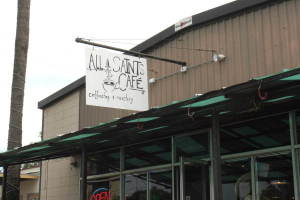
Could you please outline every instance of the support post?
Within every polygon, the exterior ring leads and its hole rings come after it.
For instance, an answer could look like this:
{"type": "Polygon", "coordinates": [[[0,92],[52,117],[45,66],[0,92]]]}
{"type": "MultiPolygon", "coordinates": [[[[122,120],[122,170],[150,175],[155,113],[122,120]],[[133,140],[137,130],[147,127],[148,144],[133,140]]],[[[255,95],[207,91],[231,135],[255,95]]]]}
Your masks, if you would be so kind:
{"type": "Polygon", "coordinates": [[[125,169],[125,152],[124,147],[121,147],[120,150],[120,173],[121,171],[120,176],[120,200],[125,200],[125,174],[124,176],[123,172],[125,169]]]}
{"type": "Polygon", "coordinates": [[[5,200],[6,200],[7,183],[7,166],[4,166],[3,168],[4,170],[3,169],[3,174],[2,189],[2,198],[0,199],[5,200]]]}
{"type": "Polygon", "coordinates": [[[180,160],[180,200],[185,200],[185,168],[184,163],[184,159],[181,155],[180,160]]]}
{"type": "Polygon", "coordinates": [[[297,122],[296,113],[295,111],[291,111],[289,114],[290,129],[291,147],[292,160],[293,172],[294,188],[295,200],[299,200],[300,199],[299,195],[300,195],[299,187],[300,183],[299,179],[300,175],[299,165],[300,161],[299,158],[298,151],[295,147],[295,146],[297,143],[297,122]]]}
{"type": "Polygon", "coordinates": [[[172,200],[176,200],[176,195],[175,190],[176,192],[175,187],[176,187],[175,182],[175,167],[174,163],[176,162],[176,152],[175,139],[173,135],[171,138],[171,143],[172,147],[171,145],[172,149],[171,147],[172,157],[172,200]]]}
{"type": "Polygon", "coordinates": [[[147,172],[146,176],[148,177],[146,177],[147,183],[147,188],[146,195],[147,193],[146,197],[147,195],[146,200],[150,200],[151,198],[151,192],[150,177],[150,172],[147,172]]]}
{"type": "Polygon", "coordinates": [[[256,200],[257,188],[257,181],[258,177],[257,174],[257,170],[256,157],[252,156],[251,157],[251,198],[252,200],[256,200]]]}
{"type": "Polygon", "coordinates": [[[81,169],[80,186],[80,200],[87,200],[87,157],[86,148],[84,147],[82,147],[81,158],[81,169]]]}
{"type": "Polygon", "coordinates": [[[211,191],[212,189],[213,200],[222,200],[223,198],[222,188],[221,171],[221,165],[220,144],[220,134],[219,121],[218,114],[214,114],[212,121],[212,127],[210,137],[211,135],[211,170],[212,180],[211,178],[212,183],[211,184],[212,186],[211,191]]]}

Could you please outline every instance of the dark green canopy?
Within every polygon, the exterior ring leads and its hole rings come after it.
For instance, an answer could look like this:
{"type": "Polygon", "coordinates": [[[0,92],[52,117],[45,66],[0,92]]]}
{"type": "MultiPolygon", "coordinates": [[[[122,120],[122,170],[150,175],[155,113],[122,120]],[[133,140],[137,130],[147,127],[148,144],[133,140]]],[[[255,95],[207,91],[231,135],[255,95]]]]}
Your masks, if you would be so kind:
{"type": "Polygon", "coordinates": [[[24,163],[64,157],[80,153],[83,146],[87,149],[88,152],[93,152],[141,142],[156,138],[159,138],[199,129],[211,127],[211,118],[215,116],[219,116],[221,124],[231,122],[237,119],[244,119],[266,114],[284,112],[300,107],[299,101],[300,95],[300,67],[292,69],[286,70],[282,73],[256,78],[244,83],[214,91],[209,92],[200,96],[196,96],[185,100],[160,107],[155,108],[106,123],[101,123],[94,127],[85,128],[81,130],[58,137],[43,141],[6,152],[0,154],[0,166],[24,163]]]}

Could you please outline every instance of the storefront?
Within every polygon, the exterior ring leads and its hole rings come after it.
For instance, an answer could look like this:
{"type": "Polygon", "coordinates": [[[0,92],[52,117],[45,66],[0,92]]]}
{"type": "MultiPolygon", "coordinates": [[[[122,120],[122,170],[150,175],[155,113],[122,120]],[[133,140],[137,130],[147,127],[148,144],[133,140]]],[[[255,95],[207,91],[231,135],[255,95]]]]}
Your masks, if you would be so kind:
{"type": "MultiPolygon", "coordinates": [[[[112,200],[118,200],[122,195],[127,200],[157,200],[188,199],[192,200],[201,199],[210,199],[210,186],[211,182],[209,177],[211,133],[210,128],[193,132],[116,149],[108,151],[92,153],[89,157],[88,178],[88,196],[92,196],[93,192],[100,188],[107,188],[110,193],[112,200]]],[[[299,126],[300,112],[290,112],[277,115],[266,116],[228,125],[222,125],[220,131],[222,164],[221,168],[223,199],[252,199],[252,195],[259,199],[295,199],[294,183],[298,182],[296,174],[299,168],[296,146],[293,140],[296,136],[292,126],[299,126]]]]}
{"type": "Polygon", "coordinates": [[[86,96],[86,79],[82,77],[39,102],[38,107],[43,110],[43,119],[42,142],[0,154],[0,166],[6,167],[17,164],[42,161],[40,195],[40,200],[87,200],[236,200],[300,200],[300,161],[299,157],[300,145],[300,109],[299,102],[300,80],[300,51],[299,22],[300,0],[238,0],[233,2],[187,18],[188,25],[178,30],[178,22],[130,50],[152,56],[179,61],[185,66],[151,59],[147,59],[149,86],[149,110],[143,112],[91,106],[87,105],[86,96]]]}

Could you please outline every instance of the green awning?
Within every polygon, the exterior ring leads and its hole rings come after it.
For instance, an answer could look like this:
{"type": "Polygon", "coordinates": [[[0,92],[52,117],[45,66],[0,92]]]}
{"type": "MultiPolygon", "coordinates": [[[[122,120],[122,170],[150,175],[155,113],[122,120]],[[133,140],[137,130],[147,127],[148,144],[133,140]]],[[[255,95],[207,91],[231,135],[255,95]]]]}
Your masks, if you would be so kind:
{"type": "MultiPolygon", "coordinates": [[[[269,110],[273,112],[280,109],[280,112],[288,111],[288,109],[300,109],[299,100],[300,92],[300,82],[298,81],[300,77],[300,67],[276,74],[259,78],[243,83],[197,96],[184,100],[179,101],[143,112],[128,116],[105,123],[100,123],[96,126],[87,128],[43,141],[5,152],[0,154],[0,166],[24,163],[64,157],[79,154],[84,146],[89,152],[101,151],[131,144],[178,134],[185,132],[198,130],[211,124],[211,117],[217,113],[221,119],[231,118],[237,120],[242,116],[257,115],[261,112],[263,113],[269,110]],[[267,99],[261,100],[258,97],[258,89],[268,93],[267,99]],[[286,106],[279,106],[287,102],[286,106]]],[[[137,165],[146,165],[145,161],[139,160],[131,160],[132,164],[137,165]]],[[[246,128],[243,133],[253,134],[253,130],[246,128]]],[[[158,147],[154,147],[145,151],[154,151],[158,147]]],[[[195,141],[185,141],[192,146],[195,141]]],[[[263,142],[264,138],[253,138],[254,141],[258,139],[263,142]]],[[[198,149],[191,149],[186,150],[192,152],[198,149]]],[[[161,158],[167,159],[162,153],[161,158]]],[[[236,134],[242,130],[235,130],[236,134]]]]}

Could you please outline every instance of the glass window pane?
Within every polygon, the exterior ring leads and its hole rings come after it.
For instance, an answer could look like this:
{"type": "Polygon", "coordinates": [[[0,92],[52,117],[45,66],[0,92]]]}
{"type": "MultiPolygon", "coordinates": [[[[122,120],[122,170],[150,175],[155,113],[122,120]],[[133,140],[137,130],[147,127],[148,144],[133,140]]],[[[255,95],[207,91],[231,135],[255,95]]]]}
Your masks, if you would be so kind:
{"type": "Polygon", "coordinates": [[[147,198],[147,178],[146,174],[138,174],[134,175],[125,175],[125,199],[128,200],[146,200],[147,198]]]}
{"type": "Polygon", "coordinates": [[[184,166],[185,172],[184,178],[185,186],[185,199],[192,200],[206,200],[210,199],[209,182],[209,175],[208,166],[204,165],[201,165],[193,163],[194,164],[188,164],[184,166]]]}
{"type": "Polygon", "coordinates": [[[176,158],[178,162],[181,156],[187,158],[195,159],[199,159],[208,158],[209,156],[209,137],[208,133],[203,133],[199,134],[191,135],[177,137],[175,138],[176,154],[176,158]]]}
{"type": "Polygon", "coordinates": [[[262,158],[257,159],[258,177],[258,194],[260,200],[270,199],[285,200],[290,200],[294,199],[293,180],[293,175],[292,164],[291,153],[286,155],[282,155],[262,158]]]}
{"type": "Polygon", "coordinates": [[[150,175],[150,194],[151,200],[172,200],[172,172],[168,170],[169,171],[156,172],[152,172],[150,175]]]}
{"type": "Polygon", "coordinates": [[[120,170],[120,151],[118,150],[113,150],[115,151],[102,152],[88,156],[88,161],[87,174],[90,175],[105,174],[103,173],[115,172],[120,170]]]}
{"type": "Polygon", "coordinates": [[[125,169],[143,168],[141,167],[160,165],[164,164],[171,163],[171,139],[166,139],[164,140],[156,141],[149,143],[132,146],[125,149],[125,169]]]}
{"type": "Polygon", "coordinates": [[[223,195],[223,199],[229,200],[246,199],[251,199],[251,168],[250,159],[241,159],[239,160],[225,161],[223,165],[222,166],[222,183],[223,195]]]}
{"type": "Polygon", "coordinates": [[[256,150],[288,145],[290,144],[289,123],[289,117],[287,113],[282,115],[274,116],[250,121],[238,124],[227,126],[221,127],[220,131],[221,133],[221,154],[229,154],[256,150]]]}
{"type": "Polygon", "coordinates": [[[120,200],[120,181],[119,177],[110,177],[112,178],[93,180],[89,180],[87,185],[87,189],[88,199],[91,200],[99,200],[97,199],[106,200],[120,200]]]}

